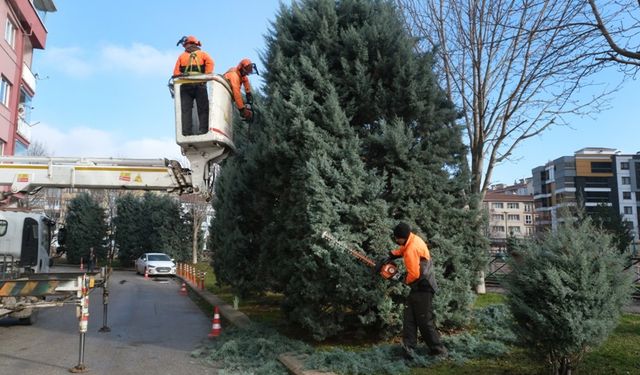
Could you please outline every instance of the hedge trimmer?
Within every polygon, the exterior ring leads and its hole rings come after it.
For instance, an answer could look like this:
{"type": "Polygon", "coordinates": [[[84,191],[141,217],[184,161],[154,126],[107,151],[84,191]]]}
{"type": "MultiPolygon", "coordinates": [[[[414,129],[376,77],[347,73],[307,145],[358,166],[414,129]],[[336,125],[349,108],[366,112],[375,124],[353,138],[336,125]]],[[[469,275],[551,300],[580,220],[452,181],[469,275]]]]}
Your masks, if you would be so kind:
{"type": "Polygon", "coordinates": [[[337,239],[327,231],[324,231],[321,236],[324,239],[332,245],[342,250],[346,251],[346,253],[354,257],[369,267],[379,271],[377,272],[385,279],[391,279],[398,274],[398,268],[392,261],[385,261],[379,264],[362,252],[350,247],[337,239]]]}

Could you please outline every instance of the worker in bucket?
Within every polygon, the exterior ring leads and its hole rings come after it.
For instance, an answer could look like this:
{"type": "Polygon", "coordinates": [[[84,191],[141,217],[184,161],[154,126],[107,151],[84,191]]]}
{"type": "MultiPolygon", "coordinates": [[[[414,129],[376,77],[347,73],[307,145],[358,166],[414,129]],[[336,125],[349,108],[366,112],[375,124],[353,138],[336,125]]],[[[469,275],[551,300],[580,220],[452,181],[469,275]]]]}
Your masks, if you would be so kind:
{"type": "MultiPolygon", "coordinates": [[[[205,134],[208,130],[209,104],[206,82],[197,82],[195,83],[183,83],[180,89],[181,119],[183,135],[193,135],[192,113],[194,101],[196,102],[198,115],[198,134],[205,134]]],[[[175,65],[173,73],[173,77],[204,74],[212,74],[214,70],[214,60],[205,52],[201,50],[201,42],[194,36],[185,36],[180,39],[177,44],[184,46],[184,51],[178,58],[175,65]]]]}
{"type": "Polygon", "coordinates": [[[399,273],[393,276],[396,280],[403,281],[411,288],[410,292],[406,299],[403,317],[403,341],[404,359],[411,360],[415,358],[415,349],[417,345],[417,335],[418,329],[430,350],[429,355],[442,356],[448,354],[447,350],[441,342],[439,334],[436,329],[433,308],[433,297],[438,289],[429,250],[424,240],[412,232],[409,224],[402,222],[393,229],[393,238],[400,247],[389,252],[389,260],[402,257],[407,271],[404,281],[399,273]]]}
{"type": "Polygon", "coordinates": [[[233,95],[233,99],[240,113],[244,120],[249,121],[253,118],[253,114],[251,107],[253,104],[253,98],[251,90],[251,87],[248,76],[254,72],[259,75],[256,64],[247,58],[243,58],[237,66],[231,68],[224,74],[224,78],[229,82],[233,95]],[[245,91],[246,105],[241,94],[241,86],[243,86],[245,91]]]}

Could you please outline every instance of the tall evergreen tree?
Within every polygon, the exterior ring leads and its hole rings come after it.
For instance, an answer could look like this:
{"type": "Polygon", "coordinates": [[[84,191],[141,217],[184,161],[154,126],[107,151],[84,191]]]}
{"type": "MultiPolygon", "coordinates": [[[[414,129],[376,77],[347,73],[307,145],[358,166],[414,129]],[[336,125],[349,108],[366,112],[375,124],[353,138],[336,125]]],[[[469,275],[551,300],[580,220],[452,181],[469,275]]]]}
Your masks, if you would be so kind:
{"type": "Polygon", "coordinates": [[[620,254],[630,254],[629,248],[633,240],[632,227],[631,223],[624,220],[623,215],[618,212],[614,207],[605,205],[598,205],[595,209],[589,216],[590,216],[594,224],[600,227],[607,232],[612,235],[613,243],[620,254]]]}
{"type": "Polygon", "coordinates": [[[377,258],[391,250],[390,231],[396,220],[408,220],[429,240],[445,286],[438,305],[441,320],[460,325],[467,321],[474,273],[481,264],[480,249],[483,245],[475,218],[480,217],[465,192],[468,180],[460,131],[453,123],[455,112],[434,82],[430,56],[414,53],[414,41],[407,35],[398,12],[390,1],[333,0],[307,0],[283,5],[267,39],[268,49],[264,60],[267,70],[262,122],[254,125],[254,141],[242,144],[239,155],[226,162],[218,189],[212,240],[216,273],[240,291],[261,291],[268,288],[285,293],[284,309],[290,319],[309,329],[319,339],[336,333],[351,325],[378,326],[397,324],[400,310],[392,301],[402,290],[372,276],[368,270],[319,239],[319,234],[327,229],[377,258]]]}
{"type": "Polygon", "coordinates": [[[93,247],[98,260],[105,261],[107,252],[107,227],[105,219],[105,213],[102,207],[87,193],[81,193],[69,202],[68,213],[66,219],[67,238],[66,240],[67,258],[70,263],[79,264],[81,257],[86,265],[90,247],[93,247]]]}
{"type": "Polygon", "coordinates": [[[118,258],[122,264],[131,265],[144,252],[143,247],[144,235],[142,229],[142,224],[145,216],[142,211],[140,199],[129,193],[117,198],[116,203],[116,216],[114,219],[114,240],[116,244],[118,258]]]}
{"type": "Polygon", "coordinates": [[[129,194],[117,199],[118,211],[115,221],[116,230],[115,239],[118,249],[118,257],[122,262],[130,263],[146,252],[163,252],[180,261],[189,261],[191,252],[191,220],[181,209],[179,202],[172,197],[150,193],[145,193],[142,199],[129,194]]]}

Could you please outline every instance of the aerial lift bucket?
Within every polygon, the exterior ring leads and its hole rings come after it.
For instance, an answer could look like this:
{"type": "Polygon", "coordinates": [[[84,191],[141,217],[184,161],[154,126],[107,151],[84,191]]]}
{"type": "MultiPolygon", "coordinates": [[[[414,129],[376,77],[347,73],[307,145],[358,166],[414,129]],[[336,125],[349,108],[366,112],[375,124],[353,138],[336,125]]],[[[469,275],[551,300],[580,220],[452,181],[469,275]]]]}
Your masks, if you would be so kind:
{"type": "MultiPolygon", "coordinates": [[[[172,89],[175,104],[176,142],[181,147],[183,155],[189,160],[192,176],[192,181],[195,193],[201,193],[211,195],[216,171],[215,165],[227,157],[235,148],[232,131],[233,112],[231,90],[227,81],[221,75],[206,74],[176,77],[172,82],[172,89]],[[183,84],[205,83],[207,87],[209,106],[207,133],[202,134],[188,135],[182,134],[182,104],[180,98],[180,91],[183,84]]],[[[194,102],[192,120],[193,128],[197,130],[197,106],[194,102]]]]}

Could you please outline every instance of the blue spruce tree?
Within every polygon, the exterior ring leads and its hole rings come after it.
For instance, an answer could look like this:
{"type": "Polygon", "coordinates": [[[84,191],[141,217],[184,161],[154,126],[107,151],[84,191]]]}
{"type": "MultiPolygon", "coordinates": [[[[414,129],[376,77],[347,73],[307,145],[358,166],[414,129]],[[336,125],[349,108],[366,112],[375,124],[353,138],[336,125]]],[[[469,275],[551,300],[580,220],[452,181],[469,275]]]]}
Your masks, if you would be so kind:
{"type": "Polygon", "coordinates": [[[225,163],[218,190],[212,240],[216,273],[241,292],[260,292],[268,289],[285,293],[284,308],[288,317],[321,339],[352,327],[378,328],[397,324],[401,309],[394,303],[404,291],[374,276],[370,270],[318,238],[325,229],[374,257],[382,257],[394,246],[389,237],[396,220],[408,220],[429,241],[440,270],[444,289],[437,302],[440,323],[459,326],[467,322],[476,272],[482,264],[480,255],[485,244],[478,234],[477,211],[470,196],[464,195],[469,183],[460,131],[453,123],[456,113],[434,81],[430,56],[416,53],[395,6],[389,1],[309,0],[283,5],[267,39],[265,95],[261,104],[263,119],[252,127],[253,140],[242,145],[236,158],[225,163]]]}

